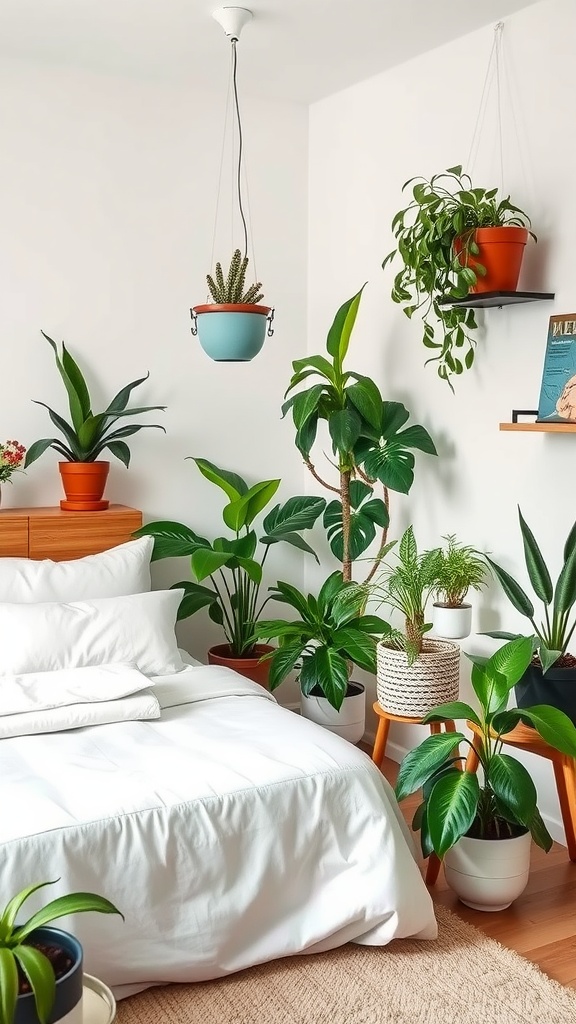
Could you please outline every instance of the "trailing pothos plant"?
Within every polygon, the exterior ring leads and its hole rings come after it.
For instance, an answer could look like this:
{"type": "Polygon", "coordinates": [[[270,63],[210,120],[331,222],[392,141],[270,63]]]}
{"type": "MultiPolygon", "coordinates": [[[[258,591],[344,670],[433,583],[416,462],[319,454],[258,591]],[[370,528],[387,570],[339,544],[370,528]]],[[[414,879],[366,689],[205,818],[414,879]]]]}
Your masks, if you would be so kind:
{"type": "Polygon", "coordinates": [[[282,409],[283,415],[291,412],[296,432],[295,442],[310,473],[333,497],[324,510],[323,522],[331,550],[341,564],[344,581],[351,580],[353,563],[364,556],[380,532],[378,547],[367,570],[364,581],[369,581],[377,571],[385,548],[390,518],[390,490],[407,495],[414,481],[415,449],[431,455],[438,454],[427,429],[418,424],[407,425],[410,414],[402,403],[384,400],[376,383],[370,378],[346,368],[345,362],[362,295],[363,288],[338,309],[328,334],[325,355],[312,355],[293,362],[293,372],[282,409]],[[333,458],[326,461],[338,472],[335,482],[328,480],[312,459],[312,449],[317,439],[318,427],[326,423],[330,439],[333,458]]]}
{"type": "Polygon", "coordinates": [[[425,716],[424,723],[467,720],[477,728],[472,740],[462,732],[440,733],[429,737],[406,755],[401,764],[396,785],[396,797],[401,800],[422,788],[423,798],[415,813],[411,827],[420,833],[423,855],[427,856],[434,852],[441,857],[464,836],[480,839],[505,839],[530,831],[535,842],[546,851],[552,846],[552,839],[538,811],[536,787],[528,771],[515,757],[502,752],[503,736],[511,731],[524,719],[528,719],[536,731],[554,748],[571,757],[576,757],[576,729],[568,717],[556,708],[546,705],[520,709],[507,707],[510,692],[526,670],[532,657],[532,638],[520,637],[504,645],[489,658],[468,655],[473,664],[471,678],[478,705],[478,709],[459,701],[436,706],[425,716]],[[480,764],[483,776],[461,770],[463,760],[456,749],[458,745],[474,749],[480,764]]]}
{"type": "Polygon", "coordinates": [[[238,474],[218,467],[203,458],[193,458],[194,463],[204,478],[224,492],[228,500],[222,511],[224,526],[229,530],[229,536],[220,536],[211,541],[184,524],[172,521],[159,521],[150,523],[136,531],[135,536],[150,536],[154,538],[153,560],[174,557],[189,556],[194,581],[187,580],[172,585],[185,591],[179,608],[178,619],[184,619],[206,607],[212,621],[222,626],[233,657],[254,657],[255,625],[270,597],[261,597],[263,571],[269,551],[280,541],[317,557],[301,533],[312,528],[325,507],[325,499],[313,496],[296,496],[272,507],[257,531],[256,518],[269,506],[281,483],[280,479],[265,480],[251,486],[238,474]]]}
{"type": "MultiPolygon", "coordinates": [[[[544,674],[554,665],[558,667],[576,667],[576,658],[567,651],[576,627],[576,619],[570,616],[576,600],[576,521],[572,527],[564,545],[562,568],[554,585],[535,536],[518,508],[519,520],[527,572],[534,593],[544,606],[542,619],[537,623],[533,601],[520,584],[501,566],[486,556],[487,560],[507,597],[515,609],[529,620],[534,632],[531,638],[534,650],[538,655],[544,674]]],[[[497,639],[511,639],[518,635],[502,631],[494,631],[485,634],[497,639]]]]}
{"type": "Polygon", "coordinates": [[[507,226],[530,227],[529,217],[507,197],[498,199],[498,189],[474,187],[471,179],[458,164],[429,178],[413,177],[403,185],[402,191],[411,189],[411,202],[394,216],[391,224],[397,245],[383,260],[383,268],[398,255],[403,264],[402,269],[396,274],[391,295],[393,301],[401,305],[409,318],[419,312],[424,324],[422,342],[431,354],[427,362],[436,362],[438,375],[453,389],[451,378],[472,367],[475,354],[474,332],[478,326],[474,309],[442,303],[443,299],[464,298],[486,272],[484,266],[477,261],[479,249],[474,236],[477,228],[507,226]],[[454,244],[459,239],[457,250],[454,244]]]}

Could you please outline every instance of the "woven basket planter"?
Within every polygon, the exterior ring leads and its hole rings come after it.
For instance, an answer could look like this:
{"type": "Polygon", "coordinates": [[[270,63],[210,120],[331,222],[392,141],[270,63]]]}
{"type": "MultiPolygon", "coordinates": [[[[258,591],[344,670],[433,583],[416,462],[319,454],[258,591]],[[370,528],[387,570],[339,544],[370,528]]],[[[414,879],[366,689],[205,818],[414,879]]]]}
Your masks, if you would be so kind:
{"type": "Polygon", "coordinates": [[[381,706],[394,714],[409,717],[423,717],[436,705],[458,699],[459,691],[459,661],[460,649],[458,645],[449,641],[425,639],[422,652],[413,664],[409,666],[405,652],[387,647],[382,641],[377,646],[377,698],[381,706]]]}

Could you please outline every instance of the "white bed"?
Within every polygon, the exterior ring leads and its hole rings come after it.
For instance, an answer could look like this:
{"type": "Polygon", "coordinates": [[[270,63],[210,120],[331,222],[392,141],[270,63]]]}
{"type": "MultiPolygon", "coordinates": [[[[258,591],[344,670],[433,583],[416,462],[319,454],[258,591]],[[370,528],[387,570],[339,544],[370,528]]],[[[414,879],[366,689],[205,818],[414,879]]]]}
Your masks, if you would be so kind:
{"type": "Polygon", "coordinates": [[[51,895],[84,889],[104,894],[122,910],[126,920],[91,913],[62,921],[84,942],[86,970],[105,980],[120,998],[151,984],[209,979],[284,955],[329,949],[348,941],[381,945],[397,937],[435,938],[437,932],[432,903],[415,860],[411,840],[387,783],[366,755],[350,744],[280,706],[264,689],[222,668],[190,666],[172,676],[154,678],[154,689],[163,709],[159,720],[120,723],[0,740],[0,865],[3,893],[10,895],[34,881],[60,878],[51,895]]]}

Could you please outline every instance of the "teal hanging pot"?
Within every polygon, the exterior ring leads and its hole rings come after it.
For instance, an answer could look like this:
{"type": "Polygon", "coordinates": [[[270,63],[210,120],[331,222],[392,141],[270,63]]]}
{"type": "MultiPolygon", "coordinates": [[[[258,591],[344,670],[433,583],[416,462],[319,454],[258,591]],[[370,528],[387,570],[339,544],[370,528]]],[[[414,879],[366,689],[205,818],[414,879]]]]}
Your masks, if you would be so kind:
{"type": "Polygon", "coordinates": [[[202,348],[212,360],[225,362],[242,362],[252,360],[262,349],[266,335],[273,336],[274,309],[270,307],[247,303],[200,304],[191,309],[192,325],[192,334],[197,335],[202,348]]]}

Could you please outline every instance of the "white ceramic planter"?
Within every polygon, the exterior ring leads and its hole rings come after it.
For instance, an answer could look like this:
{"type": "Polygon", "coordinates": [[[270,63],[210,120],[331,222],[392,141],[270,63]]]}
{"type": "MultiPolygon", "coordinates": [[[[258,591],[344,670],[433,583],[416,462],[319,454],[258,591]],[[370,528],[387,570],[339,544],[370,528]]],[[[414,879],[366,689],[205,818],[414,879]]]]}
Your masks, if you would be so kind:
{"type": "Polygon", "coordinates": [[[466,637],[471,633],[472,617],[472,606],[468,603],[455,608],[446,607],[440,604],[434,603],[432,613],[433,630],[434,634],[440,637],[450,639],[461,639],[466,637]]]}
{"type": "Polygon", "coordinates": [[[365,687],[359,683],[351,683],[350,687],[354,688],[357,692],[345,697],[340,711],[336,711],[326,698],[321,696],[305,696],[301,691],[301,715],[306,718],[341,736],[350,742],[357,743],[363,736],[365,729],[365,716],[366,708],[365,687]]]}
{"type": "Polygon", "coordinates": [[[530,832],[515,838],[498,840],[484,840],[464,837],[443,857],[446,880],[462,902],[473,909],[492,912],[505,909],[524,891],[529,877],[531,842],[530,832]]]}

